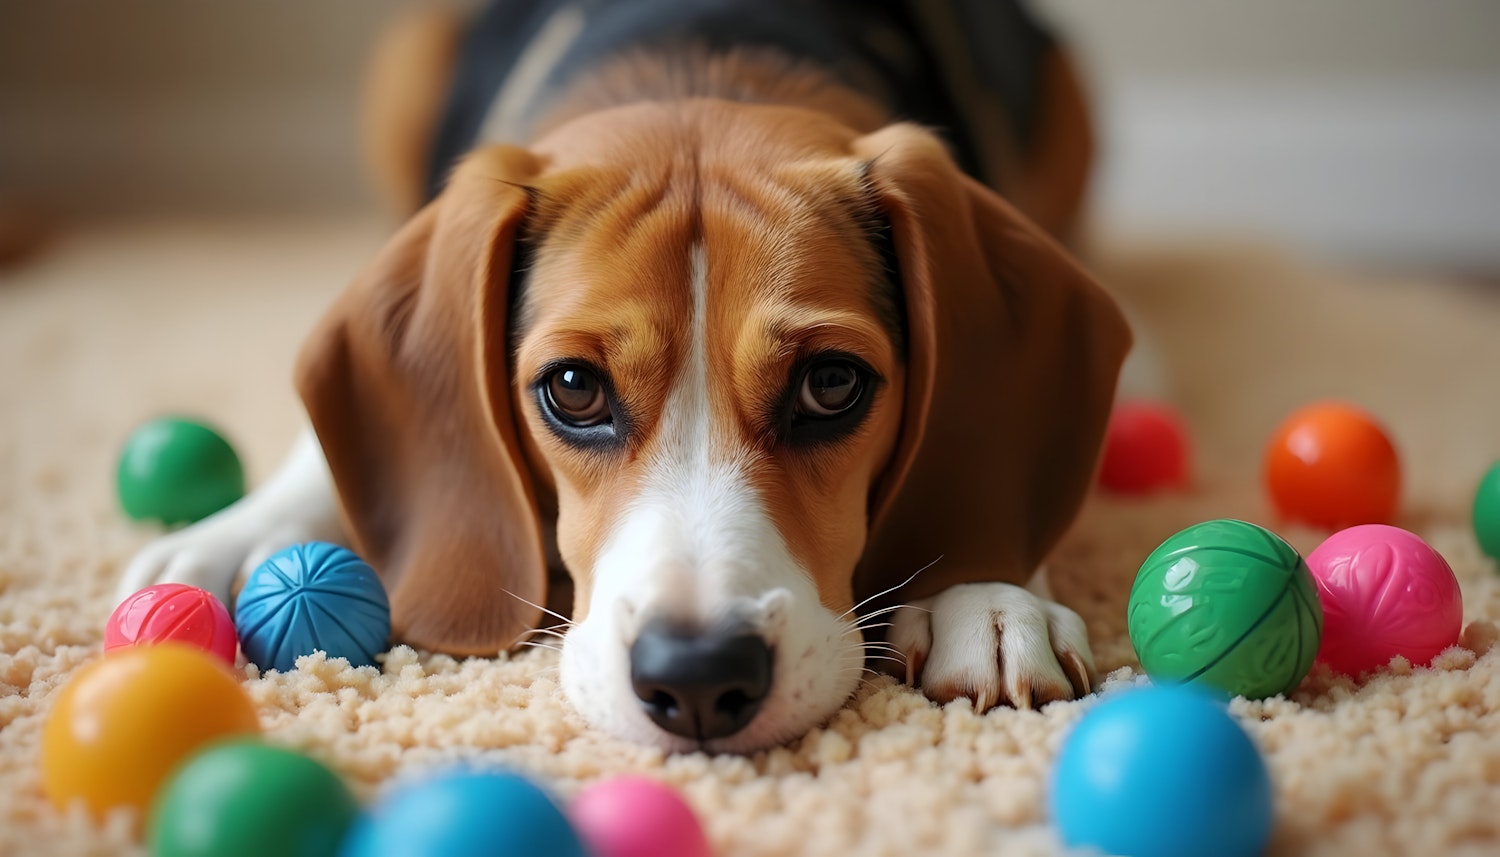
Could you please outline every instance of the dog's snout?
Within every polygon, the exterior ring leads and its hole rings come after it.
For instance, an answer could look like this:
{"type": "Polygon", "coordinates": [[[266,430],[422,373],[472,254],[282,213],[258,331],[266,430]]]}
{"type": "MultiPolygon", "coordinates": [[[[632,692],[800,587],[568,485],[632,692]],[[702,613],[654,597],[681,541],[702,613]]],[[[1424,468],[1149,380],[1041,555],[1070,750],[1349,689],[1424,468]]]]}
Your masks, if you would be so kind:
{"type": "Polygon", "coordinates": [[[730,736],[744,728],[754,717],[770,690],[773,670],[773,654],[762,636],[743,632],[697,634],[659,624],[649,624],[639,635],[630,650],[632,686],[646,713],[659,727],[674,734],[700,741],[730,736]]]}

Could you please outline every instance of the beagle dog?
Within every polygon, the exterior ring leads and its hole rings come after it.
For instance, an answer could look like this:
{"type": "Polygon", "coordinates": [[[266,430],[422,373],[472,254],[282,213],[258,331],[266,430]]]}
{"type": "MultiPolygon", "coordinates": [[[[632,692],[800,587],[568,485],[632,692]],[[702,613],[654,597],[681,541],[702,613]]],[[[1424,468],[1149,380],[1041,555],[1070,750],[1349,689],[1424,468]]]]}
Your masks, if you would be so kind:
{"type": "Polygon", "coordinates": [[[1089,692],[1094,664],[1081,618],[1024,586],[1071,521],[1088,488],[1130,333],[1116,305],[1055,240],[1076,213],[1088,165],[1088,116],[1065,53],[1014,2],[865,0],[505,0],[465,23],[431,17],[407,26],[377,67],[377,154],[391,195],[425,202],[310,333],[295,373],[311,426],[276,476],[237,505],[146,548],[124,572],[123,593],[166,579],[195,583],[228,598],[233,577],[289,543],[318,538],[350,544],[377,568],[391,596],[394,639],[431,651],[493,657],[543,626],[543,606],[572,590],[561,643],[561,684],[572,705],[598,729],[673,751],[748,752],[782,743],[825,721],[849,699],[867,665],[887,656],[932,699],[1028,707],[1089,692]]]}

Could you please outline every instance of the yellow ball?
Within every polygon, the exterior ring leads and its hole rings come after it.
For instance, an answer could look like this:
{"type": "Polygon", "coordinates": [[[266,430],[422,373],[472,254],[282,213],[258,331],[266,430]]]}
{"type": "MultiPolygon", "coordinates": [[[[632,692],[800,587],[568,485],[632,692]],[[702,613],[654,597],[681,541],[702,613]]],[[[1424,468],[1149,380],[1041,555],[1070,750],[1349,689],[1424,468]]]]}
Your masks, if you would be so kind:
{"type": "Polygon", "coordinates": [[[159,788],[180,764],[205,744],[229,736],[260,733],[254,705],[236,678],[208,653],[182,644],[165,643],[119,650],[80,670],[58,695],[44,727],[41,757],[44,793],[60,808],[81,800],[96,817],[116,807],[133,807],[141,817],[159,788]]]}

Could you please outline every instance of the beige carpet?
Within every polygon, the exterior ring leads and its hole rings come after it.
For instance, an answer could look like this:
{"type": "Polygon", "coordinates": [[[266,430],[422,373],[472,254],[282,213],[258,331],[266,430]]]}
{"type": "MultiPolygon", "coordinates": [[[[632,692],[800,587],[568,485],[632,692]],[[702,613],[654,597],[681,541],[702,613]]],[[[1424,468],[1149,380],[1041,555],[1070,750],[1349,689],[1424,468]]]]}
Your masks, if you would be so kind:
{"type": "MultiPolygon", "coordinates": [[[[1440,284],[1343,277],[1250,249],[1220,246],[1187,254],[1148,250],[1103,254],[1097,268],[1133,302],[1173,366],[1176,393],[1198,435],[1198,481],[1189,496],[1133,504],[1095,498],[1054,561],[1054,588],[1088,619],[1110,690],[1134,679],[1122,604],[1135,568],[1161,537],[1202,518],[1234,515],[1273,524],[1256,486],[1260,444],[1283,413],[1313,396],[1345,395],[1384,416],[1402,448],[1409,476],[1404,524],[1429,537],[1463,579],[1468,625],[1464,649],[1449,650],[1432,670],[1400,670],[1361,687],[1317,672],[1290,699],[1233,706],[1268,757],[1277,792],[1274,854],[1500,854],[1500,646],[1500,576],[1479,555],[1465,524],[1468,498],[1484,467],[1500,454],[1500,299],[1440,284]]],[[[50,699],[73,670],[96,657],[116,569],[152,532],[128,525],[113,507],[112,474],[117,445],[134,423],[166,410],[201,414],[228,429],[256,478],[266,475],[296,431],[297,417],[287,378],[294,348],[324,302],[378,244],[381,228],[367,223],[200,223],[91,230],[62,240],[34,266],[0,275],[0,855],[134,853],[125,818],[100,826],[55,812],[38,793],[37,742],[50,699]]],[[[793,745],[751,758],[662,755],[594,735],[564,706],[549,656],[458,663],[398,648],[380,670],[353,670],[312,658],[292,675],[246,678],[271,741],[302,749],[330,764],[367,794],[396,772],[459,756],[492,758],[553,782],[564,794],[596,776],[643,769],[682,787],[723,855],[1052,854],[1058,849],[1045,823],[1044,783],[1062,735],[1088,704],[1056,704],[1039,713],[1001,710],[977,718],[965,702],[939,708],[883,678],[868,685],[829,725],[793,745]]],[[[1319,533],[1282,529],[1300,549],[1312,549],[1319,533]]]]}

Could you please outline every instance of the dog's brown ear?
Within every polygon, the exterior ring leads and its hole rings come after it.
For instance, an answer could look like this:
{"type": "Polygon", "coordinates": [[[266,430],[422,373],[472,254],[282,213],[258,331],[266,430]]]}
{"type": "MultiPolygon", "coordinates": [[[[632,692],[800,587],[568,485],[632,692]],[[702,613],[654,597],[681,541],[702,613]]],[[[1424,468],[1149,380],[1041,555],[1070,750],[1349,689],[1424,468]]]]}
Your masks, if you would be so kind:
{"type": "Polygon", "coordinates": [[[355,546],[378,571],[390,594],[394,638],[418,647],[455,654],[495,655],[536,623],[541,613],[506,591],[537,604],[545,603],[545,562],[530,476],[523,463],[511,401],[506,334],[513,247],[528,202],[524,185],[538,168],[531,154],[511,147],[480,151],[459,167],[440,197],[416,215],[341,296],[304,345],[297,366],[297,383],[336,483],[344,520],[355,546]]]}
{"type": "Polygon", "coordinates": [[[894,125],[855,141],[856,154],[868,162],[871,190],[889,223],[905,296],[908,330],[908,360],[903,422],[897,447],[871,498],[872,533],[856,588],[867,595],[895,585],[923,566],[943,558],[894,596],[903,601],[930,595],[954,584],[985,580],[1024,582],[1070,524],[1089,485],[1130,333],[1115,303],[1056,243],[990,190],[961,173],[935,136],[913,125],[894,125]]]}

